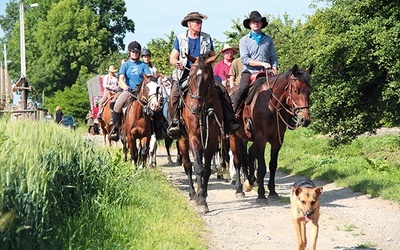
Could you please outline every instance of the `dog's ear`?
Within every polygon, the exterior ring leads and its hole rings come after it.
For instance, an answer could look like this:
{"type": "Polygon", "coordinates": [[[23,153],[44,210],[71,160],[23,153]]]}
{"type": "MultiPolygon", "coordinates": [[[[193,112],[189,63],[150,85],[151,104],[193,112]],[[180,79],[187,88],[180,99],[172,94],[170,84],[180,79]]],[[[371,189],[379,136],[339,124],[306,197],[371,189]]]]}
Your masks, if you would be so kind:
{"type": "Polygon", "coordinates": [[[316,195],[319,196],[323,193],[323,187],[316,187],[315,190],[316,195]]]}
{"type": "Polygon", "coordinates": [[[302,188],[298,187],[294,187],[293,189],[293,193],[294,192],[296,196],[300,196],[298,195],[302,192],[302,188]]]}

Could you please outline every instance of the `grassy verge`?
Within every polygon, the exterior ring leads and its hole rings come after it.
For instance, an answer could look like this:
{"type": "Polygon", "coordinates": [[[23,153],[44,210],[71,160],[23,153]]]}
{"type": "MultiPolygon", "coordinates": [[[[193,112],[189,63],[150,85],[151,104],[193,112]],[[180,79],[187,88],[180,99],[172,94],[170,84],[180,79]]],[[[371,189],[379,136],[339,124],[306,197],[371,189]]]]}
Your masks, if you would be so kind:
{"type": "Polygon", "coordinates": [[[21,121],[12,122],[5,119],[0,119],[0,244],[2,249],[206,249],[205,244],[201,239],[205,224],[194,210],[189,208],[185,199],[174,189],[160,172],[133,170],[130,164],[123,163],[118,153],[110,153],[107,148],[99,148],[82,138],[81,133],[69,131],[53,123],[21,121]]]}
{"type": "MultiPolygon", "coordinates": [[[[343,145],[337,148],[329,147],[327,139],[312,135],[310,130],[304,129],[300,129],[293,131],[286,131],[285,140],[279,156],[279,164],[278,168],[283,171],[311,177],[312,178],[333,181],[342,186],[346,186],[374,197],[379,197],[400,203],[400,135],[372,136],[360,137],[348,145],[343,145]]],[[[267,150],[266,158],[269,154],[267,150]]]]}

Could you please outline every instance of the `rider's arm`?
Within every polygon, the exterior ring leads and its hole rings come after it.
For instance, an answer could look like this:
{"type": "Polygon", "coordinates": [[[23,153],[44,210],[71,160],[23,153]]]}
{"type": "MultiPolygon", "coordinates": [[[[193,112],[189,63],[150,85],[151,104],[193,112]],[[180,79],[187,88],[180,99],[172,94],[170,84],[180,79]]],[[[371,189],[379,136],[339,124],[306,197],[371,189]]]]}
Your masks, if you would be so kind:
{"type": "Polygon", "coordinates": [[[129,87],[125,82],[125,75],[121,74],[119,75],[119,79],[118,83],[119,87],[120,87],[125,90],[128,90],[129,88],[129,87]]]}

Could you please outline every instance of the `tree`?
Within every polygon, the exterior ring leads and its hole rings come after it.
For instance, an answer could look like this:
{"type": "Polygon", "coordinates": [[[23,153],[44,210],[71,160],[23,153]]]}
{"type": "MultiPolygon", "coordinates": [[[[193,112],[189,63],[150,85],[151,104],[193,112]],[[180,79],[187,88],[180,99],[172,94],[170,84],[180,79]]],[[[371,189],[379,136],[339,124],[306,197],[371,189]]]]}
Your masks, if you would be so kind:
{"type": "Polygon", "coordinates": [[[310,18],[306,25],[304,32],[311,35],[305,44],[298,43],[302,48],[308,60],[314,62],[316,66],[313,82],[312,107],[312,113],[314,118],[313,127],[317,132],[334,134],[334,142],[348,142],[364,132],[372,132],[381,126],[382,119],[398,122],[399,104],[399,87],[400,53],[399,48],[392,45],[397,43],[399,39],[400,24],[398,23],[400,2],[394,1],[361,0],[357,1],[344,0],[336,1],[332,0],[332,7],[318,12],[310,18]]]}

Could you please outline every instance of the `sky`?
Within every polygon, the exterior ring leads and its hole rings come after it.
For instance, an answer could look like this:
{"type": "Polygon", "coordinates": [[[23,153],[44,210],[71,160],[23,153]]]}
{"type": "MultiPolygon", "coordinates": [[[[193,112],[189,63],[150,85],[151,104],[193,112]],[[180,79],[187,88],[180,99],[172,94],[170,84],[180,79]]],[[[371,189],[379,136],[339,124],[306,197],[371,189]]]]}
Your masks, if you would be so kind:
{"type": "MultiPolygon", "coordinates": [[[[166,40],[166,35],[173,31],[177,34],[184,32],[186,27],[181,26],[181,20],[190,12],[197,11],[208,16],[208,19],[204,21],[202,30],[221,42],[225,42],[226,38],[224,32],[230,30],[234,20],[240,19],[242,21],[247,18],[250,12],[254,10],[258,11],[263,15],[269,14],[275,17],[282,17],[284,13],[288,13],[289,17],[295,20],[306,20],[305,16],[314,14],[314,10],[309,8],[312,0],[231,0],[146,0],[142,1],[132,0],[126,0],[127,16],[135,22],[135,33],[127,33],[124,42],[127,46],[131,41],[135,40],[139,42],[143,47],[153,39],[161,38],[166,40]]],[[[4,15],[6,4],[10,0],[0,0],[0,15],[4,15]]],[[[0,37],[3,37],[3,32],[0,28],[0,37]]],[[[323,2],[318,6],[326,6],[323,2]]]]}

